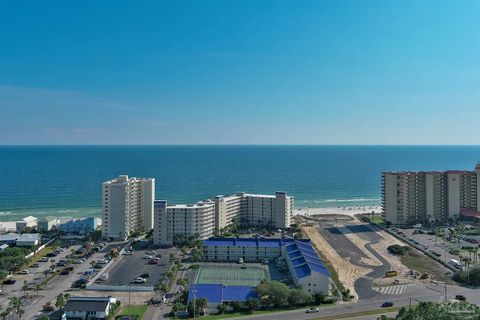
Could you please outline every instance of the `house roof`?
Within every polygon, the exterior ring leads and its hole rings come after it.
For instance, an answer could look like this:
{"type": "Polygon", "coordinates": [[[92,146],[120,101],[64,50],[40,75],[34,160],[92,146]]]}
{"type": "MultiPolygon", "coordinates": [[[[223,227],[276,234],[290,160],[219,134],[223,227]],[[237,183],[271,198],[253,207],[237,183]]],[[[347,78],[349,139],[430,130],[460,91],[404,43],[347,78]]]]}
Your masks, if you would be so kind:
{"type": "Polygon", "coordinates": [[[296,241],[286,246],[287,252],[287,256],[291,263],[295,272],[299,278],[310,276],[314,272],[320,273],[327,276],[331,276],[328,270],[312,246],[310,242],[296,241]]]}
{"type": "Polygon", "coordinates": [[[71,297],[68,301],[64,307],[64,311],[105,311],[110,303],[110,297],[71,297]]]}
{"type": "Polygon", "coordinates": [[[40,238],[40,234],[36,233],[23,233],[25,234],[21,234],[17,241],[21,241],[19,242],[26,241],[38,241],[40,238]]]}
{"type": "MultiPolygon", "coordinates": [[[[228,246],[251,247],[277,247],[279,248],[294,241],[294,239],[281,239],[277,238],[273,239],[263,238],[211,238],[203,241],[203,246],[228,246]]],[[[302,241],[308,241],[307,239],[302,241]]]]}
{"type": "Polygon", "coordinates": [[[257,297],[254,287],[248,286],[227,286],[220,284],[194,284],[189,287],[188,299],[189,303],[195,295],[195,298],[206,298],[209,303],[220,303],[228,301],[245,301],[253,297],[257,297]]]}
{"type": "Polygon", "coordinates": [[[6,234],[0,235],[0,241],[14,241],[20,238],[20,234],[14,233],[8,233],[6,234]]]}

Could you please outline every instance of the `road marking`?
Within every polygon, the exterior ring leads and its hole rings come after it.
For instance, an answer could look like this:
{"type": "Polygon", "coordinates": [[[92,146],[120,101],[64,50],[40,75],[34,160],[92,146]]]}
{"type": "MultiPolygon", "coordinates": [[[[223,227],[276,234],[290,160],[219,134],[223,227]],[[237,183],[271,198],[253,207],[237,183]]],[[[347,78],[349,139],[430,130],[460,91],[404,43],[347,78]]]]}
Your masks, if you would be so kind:
{"type": "Polygon", "coordinates": [[[381,287],[373,287],[372,289],[383,294],[399,295],[404,293],[409,287],[413,286],[414,285],[410,283],[408,284],[396,285],[381,287]]]}

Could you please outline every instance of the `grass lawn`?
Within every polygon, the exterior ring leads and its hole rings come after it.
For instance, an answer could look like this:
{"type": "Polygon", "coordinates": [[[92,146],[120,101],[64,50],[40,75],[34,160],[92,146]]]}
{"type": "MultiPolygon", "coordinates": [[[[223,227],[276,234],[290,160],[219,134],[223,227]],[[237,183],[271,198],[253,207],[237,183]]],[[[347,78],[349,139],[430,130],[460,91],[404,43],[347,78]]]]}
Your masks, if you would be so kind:
{"type": "Polygon", "coordinates": [[[420,273],[428,273],[430,277],[432,277],[437,280],[444,281],[450,280],[444,274],[447,270],[438,263],[429,257],[422,253],[412,249],[406,252],[404,256],[401,257],[401,262],[410,269],[414,270],[420,273]]]}
{"type": "Polygon", "coordinates": [[[143,317],[143,316],[146,311],[148,307],[147,305],[133,305],[129,307],[130,306],[126,305],[122,307],[121,307],[120,311],[117,314],[117,316],[128,316],[130,312],[131,317],[132,316],[137,316],[139,320],[144,318],[143,317]]]}
{"type": "Polygon", "coordinates": [[[27,264],[28,267],[37,262],[38,262],[38,260],[47,255],[47,254],[52,252],[55,251],[56,247],[54,246],[47,246],[47,247],[43,249],[32,257],[30,258],[28,263],[27,264]]]}
{"type": "Polygon", "coordinates": [[[379,215],[372,215],[374,216],[370,216],[370,219],[372,223],[378,224],[382,224],[384,223],[384,219],[383,216],[379,215]]]}

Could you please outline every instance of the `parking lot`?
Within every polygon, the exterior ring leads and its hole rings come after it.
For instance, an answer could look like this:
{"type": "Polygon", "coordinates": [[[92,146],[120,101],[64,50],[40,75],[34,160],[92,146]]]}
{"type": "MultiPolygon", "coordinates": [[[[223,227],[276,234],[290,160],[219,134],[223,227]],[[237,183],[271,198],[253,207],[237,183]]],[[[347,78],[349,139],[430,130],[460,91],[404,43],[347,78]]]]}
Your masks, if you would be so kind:
{"type": "Polygon", "coordinates": [[[168,271],[172,263],[169,257],[172,252],[174,252],[174,249],[156,249],[154,254],[147,254],[145,248],[134,247],[132,251],[132,255],[122,255],[112,268],[108,272],[108,279],[102,282],[102,284],[109,285],[121,285],[144,286],[154,286],[160,282],[168,271]],[[158,264],[149,264],[149,259],[143,258],[148,255],[157,256],[159,260],[158,264]],[[134,280],[144,274],[148,274],[148,276],[145,283],[133,283],[134,280]]]}
{"type": "Polygon", "coordinates": [[[473,244],[461,239],[452,241],[448,241],[439,236],[423,233],[418,233],[418,229],[400,229],[393,232],[398,234],[405,241],[437,257],[441,262],[448,263],[452,259],[459,261],[460,260],[459,255],[462,254],[461,247],[477,247],[479,244],[473,244]],[[452,254],[457,250],[459,254],[452,254]]]}

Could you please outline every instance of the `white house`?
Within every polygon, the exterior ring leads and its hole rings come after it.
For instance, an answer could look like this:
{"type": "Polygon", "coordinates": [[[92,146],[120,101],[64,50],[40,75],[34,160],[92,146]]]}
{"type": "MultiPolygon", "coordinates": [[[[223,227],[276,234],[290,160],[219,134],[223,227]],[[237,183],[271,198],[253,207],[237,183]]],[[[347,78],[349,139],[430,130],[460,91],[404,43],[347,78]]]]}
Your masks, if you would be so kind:
{"type": "Polygon", "coordinates": [[[37,222],[37,218],[33,216],[27,216],[21,220],[16,222],[16,231],[18,232],[20,232],[24,231],[27,227],[30,228],[36,227],[37,222]]]}
{"type": "Polygon", "coordinates": [[[21,234],[19,238],[17,239],[16,244],[18,246],[22,246],[26,247],[35,246],[40,244],[40,234],[36,233],[23,233],[25,234],[21,234]]]}
{"type": "Polygon", "coordinates": [[[66,304],[63,309],[67,319],[101,319],[105,319],[108,317],[113,306],[116,302],[116,298],[110,297],[71,297],[66,304]]]}

